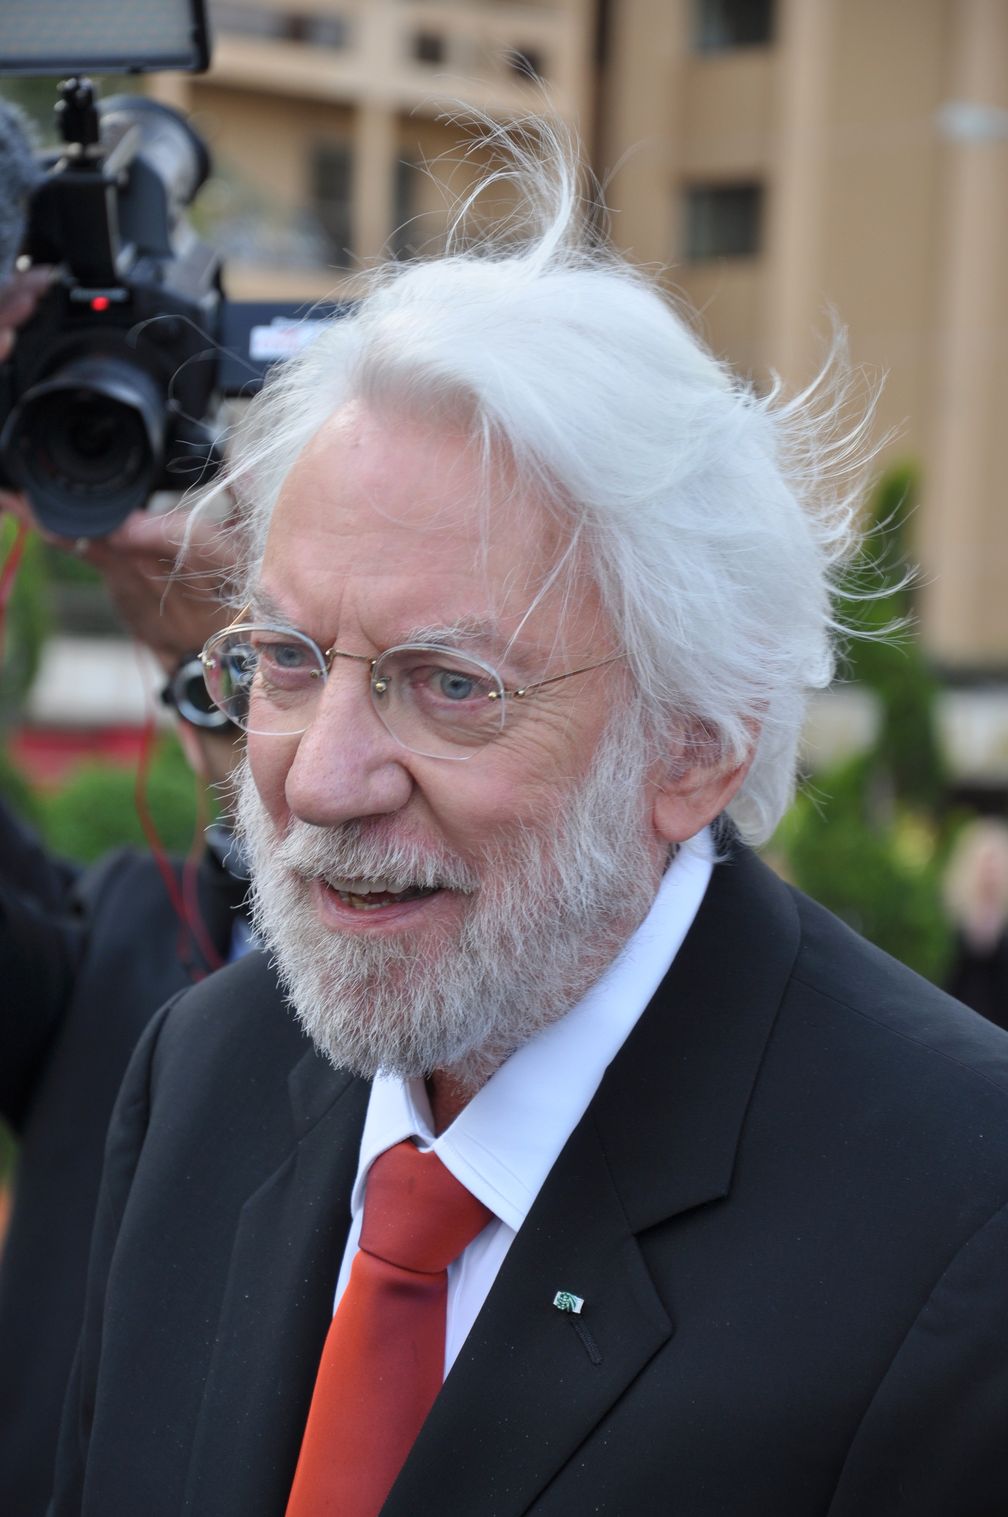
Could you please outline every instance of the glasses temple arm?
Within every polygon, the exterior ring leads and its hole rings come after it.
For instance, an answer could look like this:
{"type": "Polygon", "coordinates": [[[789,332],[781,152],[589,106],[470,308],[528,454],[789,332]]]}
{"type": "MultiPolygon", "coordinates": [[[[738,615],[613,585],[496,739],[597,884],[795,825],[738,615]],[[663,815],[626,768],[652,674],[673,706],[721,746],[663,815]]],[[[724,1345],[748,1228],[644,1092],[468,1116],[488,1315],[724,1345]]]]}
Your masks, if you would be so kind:
{"type": "Polygon", "coordinates": [[[520,698],[530,692],[577,675],[607,666],[619,660],[623,655],[618,654],[604,660],[533,683],[511,691],[505,691],[505,695],[515,698],[520,698]]]}

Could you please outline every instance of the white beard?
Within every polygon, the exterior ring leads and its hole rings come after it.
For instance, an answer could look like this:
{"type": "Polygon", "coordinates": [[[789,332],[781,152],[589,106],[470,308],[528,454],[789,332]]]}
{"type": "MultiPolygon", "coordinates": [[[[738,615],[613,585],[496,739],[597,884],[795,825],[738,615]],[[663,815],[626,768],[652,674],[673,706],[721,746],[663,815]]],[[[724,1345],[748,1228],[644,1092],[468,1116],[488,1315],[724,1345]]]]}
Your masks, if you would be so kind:
{"type": "Polygon", "coordinates": [[[305,1031],[334,1065],[369,1078],[380,1071],[408,1078],[450,1070],[459,1086],[475,1091],[513,1051],[567,1012],[612,961],[649,908],[656,890],[656,866],[645,804],[646,748],[634,724],[623,712],[601,741],[591,773],[558,819],[514,827],[470,863],[444,849],[395,836],[404,829],[396,816],[362,819],[329,829],[293,820],[279,839],[259,797],[246,761],[237,775],[237,829],[251,866],[253,926],[272,953],[282,986],[305,1031]],[[469,896],[460,928],[422,946],[408,935],[374,938],[331,930],[318,921],[311,884],[319,879],[383,879],[391,890],[444,886],[469,896]]]}

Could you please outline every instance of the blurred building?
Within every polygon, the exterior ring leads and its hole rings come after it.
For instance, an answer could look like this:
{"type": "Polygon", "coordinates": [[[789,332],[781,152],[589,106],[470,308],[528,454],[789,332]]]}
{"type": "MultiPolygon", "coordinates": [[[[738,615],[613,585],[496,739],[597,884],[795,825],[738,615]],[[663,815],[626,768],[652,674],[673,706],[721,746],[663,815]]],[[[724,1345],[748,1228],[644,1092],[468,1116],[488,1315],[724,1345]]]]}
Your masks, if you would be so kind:
{"type": "Polygon", "coordinates": [[[924,572],[923,631],[931,655],[950,676],[1008,676],[1008,500],[1004,482],[1001,406],[1008,383],[1008,9],[1003,0],[610,0],[599,119],[602,162],[619,166],[608,185],[618,241],[645,263],[673,263],[672,279],[699,311],[712,347],[761,381],[774,369],[796,386],[814,374],[833,307],[850,331],[852,359],[886,378],[879,423],[898,432],[887,453],[920,460],[924,489],[913,545],[924,572]]]}
{"type": "Polygon", "coordinates": [[[595,0],[270,0],[208,0],[214,43],[213,69],[204,77],[162,76],[153,85],[158,96],[185,109],[211,145],[220,177],[200,201],[220,244],[230,256],[230,288],[239,295],[330,292],[341,271],[374,261],[389,251],[415,253],[439,246],[449,203],[474,177],[481,157],[459,163],[460,127],[447,118],[474,108],[496,120],[510,120],[545,106],[575,126],[591,121],[596,93],[593,64],[595,0]]]}

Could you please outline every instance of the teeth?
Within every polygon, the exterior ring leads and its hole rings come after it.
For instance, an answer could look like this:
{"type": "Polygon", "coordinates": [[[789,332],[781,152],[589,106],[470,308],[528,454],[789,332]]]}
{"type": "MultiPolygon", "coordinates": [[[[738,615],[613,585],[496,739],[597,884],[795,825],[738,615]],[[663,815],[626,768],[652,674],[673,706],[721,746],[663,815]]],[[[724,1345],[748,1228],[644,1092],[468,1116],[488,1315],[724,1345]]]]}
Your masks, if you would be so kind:
{"type": "Polygon", "coordinates": [[[340,891],[338,893],[341,900],[344,904],[360,911],[372,911],[380,909],[383,903],[379,902],[372,904],[368,903],[365,896],[340,891]]]}
{"type": "Polygon", "coordinates": [[[398,886],[383,878],[364,881],[335,878],[326,878],[325,882],[344,904],[356,910],[369,911],[377,910],[388,904],[387,896],[411,899],[433,893],[436,887],[398,886]],[[368,901],[370,896],[383,897],[373,902],[368,901]]]}

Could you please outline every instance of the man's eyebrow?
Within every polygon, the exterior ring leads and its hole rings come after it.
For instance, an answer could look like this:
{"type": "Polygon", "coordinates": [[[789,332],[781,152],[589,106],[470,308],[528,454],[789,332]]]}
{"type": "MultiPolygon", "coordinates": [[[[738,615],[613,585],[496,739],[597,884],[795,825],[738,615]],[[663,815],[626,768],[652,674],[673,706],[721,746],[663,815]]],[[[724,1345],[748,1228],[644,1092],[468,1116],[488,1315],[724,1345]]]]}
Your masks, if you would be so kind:
{"type": "Polygon", "coordinates": [[[271,594],[257,583],[248,590],[248,605],[254,617],[261,617],[267,620],[289,625],[290,619],[287,612],[271,594]]]}
{"type": "Polygon", "coordinates": [[[416,643],[437,643],[457,645],[488,644],[502,641],[500,629],[495,622],[472,616],[463,616],[450,623],[436,623],[411,626],[404,633],[402,641],[416,643]]]}
{"type": "Polygon", "coordinates": [[[533,664],[526,653],[505,635],[498,622],[476,616],[463,616],[450,623],[410,626],[400,640],[404,643],[437,644],[483,655],[492,663],[497,659],[506,660],[511,667],[522,669],[533,664]]]}

